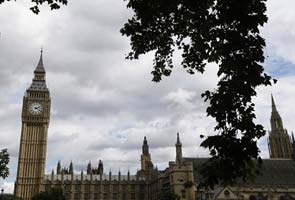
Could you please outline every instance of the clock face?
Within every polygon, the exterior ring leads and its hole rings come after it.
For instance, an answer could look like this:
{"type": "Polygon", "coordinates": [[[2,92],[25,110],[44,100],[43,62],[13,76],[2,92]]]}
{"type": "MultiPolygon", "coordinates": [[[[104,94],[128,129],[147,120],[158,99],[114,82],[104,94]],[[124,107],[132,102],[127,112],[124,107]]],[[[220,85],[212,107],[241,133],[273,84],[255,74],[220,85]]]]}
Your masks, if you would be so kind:
{"type": "Polygon", "coordinates": [[[31,103],[29,107],[29,112],[32,114],[36,114],[34,115],[40,114],[41,114],[41,113],[43,109],[42,105],[41,104],[37,102],[32,102],[34,103],[31,103]]]}

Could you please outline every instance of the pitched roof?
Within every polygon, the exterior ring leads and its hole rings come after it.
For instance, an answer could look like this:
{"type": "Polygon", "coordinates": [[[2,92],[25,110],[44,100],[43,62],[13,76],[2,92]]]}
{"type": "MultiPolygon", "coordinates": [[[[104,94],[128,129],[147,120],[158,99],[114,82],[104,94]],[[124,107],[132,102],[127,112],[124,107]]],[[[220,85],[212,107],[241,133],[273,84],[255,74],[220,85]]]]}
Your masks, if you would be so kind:
{"type": "Polygon", "coordinates": [[[41,73],[45,73],[45,69],[43,63],[43,55],[42,57],[43,52],[41,49],[41,52],[38,64],[35,70],[34,69],[35,74],[36,72],[39,73],[37,72],[41,73]]]}
{"type": "MultiPolygon", "coordinates": [[[[262,169],[261,170],[261,174],[257,176],[255,181],[253,182],[247,182],[245,183],[241,181],[240,184],[245,185],[257,185],[264,186],[268,185],[275,186],[295,186],[295,161],[290,159],[263,159],[262,169]]],[[[201,176],[198,171],[199,167],[209,158],[184,158],[185,161],[191,162],[193,163],[194,179],[197,184],[200,180],[201,176]]]]}

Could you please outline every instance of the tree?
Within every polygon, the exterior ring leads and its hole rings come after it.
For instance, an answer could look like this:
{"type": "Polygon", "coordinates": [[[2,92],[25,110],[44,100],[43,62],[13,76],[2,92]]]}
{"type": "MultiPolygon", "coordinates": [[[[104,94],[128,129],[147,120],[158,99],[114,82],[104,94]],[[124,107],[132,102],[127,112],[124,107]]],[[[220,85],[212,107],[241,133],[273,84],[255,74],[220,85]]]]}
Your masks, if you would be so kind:
{"type": "Polygon", "coordinates": [[[21,198],[17,197],[12,194],[3,194],[2,198],[1,196],[2,199],[0,200],[23,200],[21,198]]]}
{"type": "Polygon", "coordinates": [[[9,162],[9,154],[7,150],[8,149],[4,149],[0,151],[0,177],[4,179],[7,177],[8,177],[9,173],[9,168],[7,166],[9,162]]]}
{"type": "MultiPolygon", "coordinates": [[[[266,133],[262,125],[254,122],[256,116],[252,99],[256,94],[256,87],[264,85],[271,85],[272,78],[266,74],[262,65],[264,61],[263,49],[266,41],[260,36],[259,28],[267,22],[265,0],[251,0],[247,1],[229,0],[220,1],[214,0],[124,0],[128,2],[127,7],[132,9],[136,13],[124,26],[121,30],[122,35],[130,37],[132,51],[128,54],[127,59],[138,59],[140,55],[153,51],[155,55],[152,73],[153,81],[160,82],[163,76],[169,76],[174,66],[172,60],[175,50],[182,51],[182,65],[190,75],[196,72],[203,73],[208,62],[219,64],[218,76],[219,80],[216,90],[206,91],[201,95],[208,104],[207,115],[215,118],[216,122],[215,130],[218,134],[206,137],[200,145],[209,149],[211,157],[204,164],[200,170],[202,177],[199,187],[213,187],[217,184],[227,185],[236,183],[237,178],[241,178],[245,181],[253,179],[258,172],[257,166],[262,165],[256,141],[266,133]]],[[[35,13],[39,12],[38,5],[47,2],[52,9],[59,8],[61,4],[67,5],[68,0],[31,0],[36,5],[30,9],[35,13]]],[[[0,0],[1,3],[10,0],[0,0]]]]}
{"type": "Polygon", "coordinates": [[[162,80],[162,76],[170,76],[174,67],[172,59],[174,51],[179,50],[182,54],[182,66],[190,74],[197,72],[203,73],[207,63],[216,63],[219,67],[218,73],[219,81],[215,90],[211,91],[206,91],[201,95],[208,104],[207,115],[215,118],[216,122],[215,130],[218,134],[206,137],[202,136],[203,140],[201,146],[208,148],[211,156],[200,169],[202,177],[199,187],[213,187],[217,184],[227,185],[235,184],[237,179],[241,178],[246,181],[256,176],[261,162],[257,145],[257,140],[266,134],[263,126],[254,122],[255,117],[253,98],[256,94],[256,87],[263,85],[272,85],[272,78],[266,74],[262,65],[264,61],[263,49],[265,45],[264,39],[260,36],[259,27],[264,25],[267,21],[265,0],[254,0],[246,1],[228,0],[224,1],[210,0],[127,0],[127,7],[133,10],[135,14],[128,21],[121,30],[122,35],[130,37],[131,50],[126,59],[138,59],[140,55],[150,52],[155,52],[152,73],[154,81],[158,82],[162,80]]]}
{"type": "Polygon", "coordinates": [[[178,194],[177,196],[176,194],[169,192],[163,192],[162,194],[161,192],[160,199],[161,200],[179,200],[178,194]]]}
{"type": "MultiPolygon", "coordinates": [[[[51,10],[58,9],[59,9],[61,5],[67,5],[68,1],[69,0],[31,0],[31,2],[35,5],[30,8],[33,13],[38,14],[40,12],[39,7],[41,5],[45,3],[46,3],[50,6],[51,10]]],[[[0,4],[1,4],[5,2],[9,1],[11,0],[0,0],[0,4]]]]}
{"type": "Polygon", "coordinates": [[[33,200],[65,200],[65,195],[64,197],[63,190],[60,188],[51,188],[50,190],[42,192],[36,195],[31,199],[33,200]]]}

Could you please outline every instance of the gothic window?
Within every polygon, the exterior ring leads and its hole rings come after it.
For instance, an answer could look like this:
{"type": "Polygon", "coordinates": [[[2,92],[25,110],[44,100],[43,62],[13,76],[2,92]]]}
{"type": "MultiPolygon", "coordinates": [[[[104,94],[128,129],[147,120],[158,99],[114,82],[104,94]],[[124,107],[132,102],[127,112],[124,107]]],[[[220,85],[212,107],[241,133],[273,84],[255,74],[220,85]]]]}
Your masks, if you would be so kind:
{"type": "Polygon", "coordinates": [[[70,193],[66,193],[64,194],[65,198],[66,199],[70,199],[70,193]]]}
{"type": "Polygon", "coordinates": [[[295,198],[294,198],[288,194],[283,194],[285,195],[281,195],[279,198],[279,200],[294,200],[295,198]]]}
{"type": "Polygon", "coordinates": [[[123,186],[122,184],[122,190],[125,191],[126,191],[127,186],[126,185],[125,183],[123,186]]]}
{"type": "Polygon", "coordinates": [[[45,187],[45,191],[49,191],[51,187],[48,183],[45,187]]]}
{"type": "Polygon", "coordinates": [[[135,185],[133,183],[130,187],[131,191],[134,191],[135,189],[135,185]]]}
{"type": "Polygon", "coordinates": [[[129,199],[134,200],[135,200],[135,193],[132,193],[130,194],[131,198],[129,199]]]}
{"type": "Polygon", "coordinates": [[[104,193],[103,195],[103,199],[106,200],[108,200],[108,193],[104,193]]]}
{"type": "Polygon", "coordinates": [[[254,195],[250,195],[249,200],[257,200],[257,199],[254,195]]]}
{"type": "Polygon", "coordinates": [[[118,200],[118,193],[113,193],[113,200],[118,200]]]}
{"type": "Polygon", "coordinates": [[[79,200],[79,193],[75,193],[74,196],[74,200],[79,200]]]}
{"type": "Polygon", "coordinates": [[[88,193],[84,193],[84,200],[89,200],[89,194],[88,193]]]}
{"type": "Polygon", "coordinates": [[[117,185],[113,185],[113,191],[116,191],[117,193],[118,189],[118,185],[116,184],[117,185]]]}
{"type": "Polygon", "coordinates": [[[144,192],[145,187],[143,186],[145,185],[140,185],[140,191],[143,192],[144,192]]]}
{"type": "Polygon", "coordinates": [[[80,190],[80,185],[79,184],[75,184],[75,190],[78,191],[80,190]]]}
{"type": "Polygon", "coordinates": [[[102,187],[104,187],[104,191],[109,191],[110,188],[108,184],[107,186],[106,184],[102,187]]]}
{"type": "Polygon", "coordinates": [[[142,191],[142,193],[140,193],[140,200],[144,200],[145,195],[142,191]]]}
{"type": "Polygon", "coordinates": [[[227,197],[231,196],[230,195],[230,192],[227,190],[224,191],[224,196],[227,197]]]}
{"type": "Polygon", "coordinates": [[[278,128],[278,122],[279,121],[275,120],[275,127],[278,128]]]}
{"type": "Polygon", "coordinates": [[[94,193],[94,200],[98,200],[98,193],[94,193]]]}
{"type": "Polygon", "coordinates": [[[122,200],[126,200],[126,193],[123,193],[122,196],[122,200]]]}
{"type": "MultiPolygon", "coordinates": [[[[181,194],[182,198],[186,199],[184,198],[186,198],[186,194],[185,190],[181,190],[181,194]]],[[[207,200],[207,197],[206,198],[207,200]]]]}
{"type": "Polygon", "coordinates": [[[85,190],[88,191],[89,191],[90,187],[90,185],[86,184],[85,186],[85,190]]]}
{"type": "Polygon", "coordinates": [[[100,185],[98,184],[95,185],[95,190],[98,191],[100,190],[100,185]]]}
{"type": "Polygon", "coordinates": [[[65,192],[70,191],[70,187],[71,188],[69,184],[64,183],[64,190],[65,192]]]}

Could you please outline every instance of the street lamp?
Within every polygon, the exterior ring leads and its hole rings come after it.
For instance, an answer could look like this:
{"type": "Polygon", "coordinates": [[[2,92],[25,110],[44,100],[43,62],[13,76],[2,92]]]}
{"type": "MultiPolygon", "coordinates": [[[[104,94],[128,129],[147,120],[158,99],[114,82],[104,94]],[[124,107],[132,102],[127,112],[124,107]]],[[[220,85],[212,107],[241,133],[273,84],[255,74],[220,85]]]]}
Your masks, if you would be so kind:
{"type": "Polygon", "coordinates": [[[1,191],[1,200],[3,200],[4,188],[2,188],[1,191]]]}

